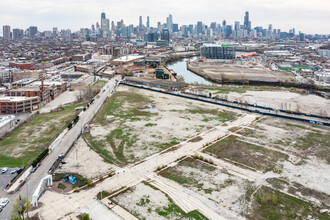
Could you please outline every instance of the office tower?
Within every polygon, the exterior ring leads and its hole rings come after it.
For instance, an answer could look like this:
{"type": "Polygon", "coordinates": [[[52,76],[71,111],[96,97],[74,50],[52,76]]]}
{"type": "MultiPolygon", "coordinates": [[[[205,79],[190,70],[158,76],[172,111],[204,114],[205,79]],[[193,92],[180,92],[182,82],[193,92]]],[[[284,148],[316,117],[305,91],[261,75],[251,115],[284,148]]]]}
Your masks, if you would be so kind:
{"type": "Polygon", "coordinates": [[[178,32],[179,31],[178,24],[173,24],[173,32],[178,32]]]}
{"type": "Polygon", "coordinates": [[[37,36],[38,30],[36,26],[32,26],[30,27],[29,28],[29,37],[31,38],[35,37],[36,34],[37,36]]]}
{"type": "Polygon", "coordinates": [[[13,29],[13,38],[14,40],[23,38],[24,31],[21,29],[13,29]]]}
{"type": "Polygon", "coordinates": [[[110,20],[108,19],[106,19],[106,30],[110,30],[110,20]]]}
{"type": "Polygon", "coordinates": [[[111,23],[111,30],[114,31],[115,29],[115,25],[113,20],[111,23]]]}
{"type": "Polygon", "coordinates": [[[170,14],[168,18],[167,19],[167,27],[170,32],[174,31],[173,30],[173,18],[171,14],[170,14]]]}
{"type": "Polygon", "coordinates": [[[106,31],[107,27],[107,22],[106,15],[103,11],[101,14],[101,27],[102,31],[106,31]]]}
{"type": "Polygon", "coordinates": [[[100,27],[99,23],[97,21],[96,25],[96,29],[99,29],[100,27]]]}
{"type": "Polygon", "coordinates": [[[163,29],[161,33],[161,40],[164,40],[169,42],[170,38],[170,34],[168,29],[163,29]]]}
{"type": "Polygon", "coordinates": [[[249,12],[247,11],[245,12],[244,21],[244,29],[248,31],[249,32],[250,32],[251,26],[251,24],[249,20],[249,12]]]}
{"type": "Polygon", "coordinates": [[[91,28],[92,32],[94,33],[96,29],[95,30],[95,25],[93,24],[92,23],[91,28]]]}
{"type": "Polygon", "coordinates": [[[13,29],[13,38],[14,40],[19,39],[21,39],[23,36],[23,30],[19,29],[13,29]]]}
{"type": "Polygon", "coordinates": [[[226,28],[225,34],[225,38],[230,38],[232,34],[232,26],[231,25],[227,25],[226,28]]]}
{"type": "Polygon", "coordinates": [[[240,28],[240,22],[239,21],[235,21],[235,27],[234,25],[235,31],[238,31],[240,28]]]}
{"type": "Polygon", "coordinates": [[[157,22],[157,28],[160,29],[161,23],[162,22],[157,22]]]}
{"type": "Polygon", "coordinates": [[[198,36],[200,34],[202,34],[203,30],[203,25],[202,21],[198,21],[197,24],[197,32],[198,36]]]}
{"type": "Polygon", "coordinates": [[[211,22],[210,27],[213,31],[214,30],[216,29],[216,22],[211,22]]]}
{"type": "Polygon", "coordinates": [[[150,28],[150,23],[149,16],[147,16],[147,23],[146,24],[147,28],[150,28]]]}
{"type": "Polygon", "coordinates": [[[140,16],[139,19],[139,30],[141,31],[143,28],[142,16],[140,16]]]}
{"type": "Polygon", "coordinates": [[[53,33],[52,33],[54,38],[56,38],[58,34],[58,28],[57,27],[53,27],[53,33]]]}
{"type": "Polygon", "coordinates": [[[3,38],[6,39],[11,39],[11,29],[9,25],[5,25],[4,27],[3,25],[3,38]]]}
{"type": "Polygon", "coordinates": [[[295,28],[291,29],[293,30],[293,36],[295,36],[295,28]]]}

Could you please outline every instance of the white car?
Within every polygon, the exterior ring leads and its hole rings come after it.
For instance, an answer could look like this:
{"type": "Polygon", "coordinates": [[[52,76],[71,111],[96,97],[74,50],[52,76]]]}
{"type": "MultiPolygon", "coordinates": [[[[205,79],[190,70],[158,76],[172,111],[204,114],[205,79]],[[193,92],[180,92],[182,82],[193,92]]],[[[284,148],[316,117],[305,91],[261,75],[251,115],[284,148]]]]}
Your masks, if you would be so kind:
{"type": "Polygon", "coordinates": [[[7,198],[1,198],[0,201],[0,206],[4,207],[3,208],[9,203],[9,199],[7,198]]]}
{"type": "Polygon", "coordinates": [[[9,167],[5,167],[3,168],[2,169],[2,173],[3,173],[7,172],[8,168],[9,167]]]}

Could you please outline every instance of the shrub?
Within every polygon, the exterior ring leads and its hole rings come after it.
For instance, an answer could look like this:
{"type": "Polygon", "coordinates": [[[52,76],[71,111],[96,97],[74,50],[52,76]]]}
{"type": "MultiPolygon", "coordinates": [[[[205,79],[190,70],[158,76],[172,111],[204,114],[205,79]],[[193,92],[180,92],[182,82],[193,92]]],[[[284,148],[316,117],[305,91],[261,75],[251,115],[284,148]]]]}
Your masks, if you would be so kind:
{"type": "Polygon", "coordinates": [[[47,148],[43,150],[32,163],[31,165],[34,167],[48,154],[49,150],[48,148],[47,148]]]}
{"type": "Polygon", "coordinates": [[[82,216],[82,220],[90,220],[89,214],[87,213],[83,213],[82,216]]]}

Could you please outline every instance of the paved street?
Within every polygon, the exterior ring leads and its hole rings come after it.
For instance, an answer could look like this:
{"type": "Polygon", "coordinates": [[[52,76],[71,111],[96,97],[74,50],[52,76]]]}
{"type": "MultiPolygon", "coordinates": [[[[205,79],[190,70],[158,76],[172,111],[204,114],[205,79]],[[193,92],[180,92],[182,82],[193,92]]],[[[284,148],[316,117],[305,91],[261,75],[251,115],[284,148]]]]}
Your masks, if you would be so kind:
{"type": "Polygon", "coordinates": [[[8,194],[2,190],[0,193],[0,197],[8,197],[10,201],[9,203],[0,214],[0,219],[9,219],[12,206],[16,198],[20,195],[27,196],[30,201],[32,200],[32,195],[39,183],[41,179],[47,175],[49,170],[60,154],[64,154],[66,151],[79,136],[81,132],[83,127],[90,122],[101,107],[108,96],[116,87],[116,82],[114,77],[104,87],[104,92],[100,94],[100,97],[94,101],[92,105],[81,115],[79,120],[75,126],[64,135],[59,145],[42,161],[42,165],[36,170],[36,172],[29,176],[28,180],[20,190],[14,194],[8,194]]]}

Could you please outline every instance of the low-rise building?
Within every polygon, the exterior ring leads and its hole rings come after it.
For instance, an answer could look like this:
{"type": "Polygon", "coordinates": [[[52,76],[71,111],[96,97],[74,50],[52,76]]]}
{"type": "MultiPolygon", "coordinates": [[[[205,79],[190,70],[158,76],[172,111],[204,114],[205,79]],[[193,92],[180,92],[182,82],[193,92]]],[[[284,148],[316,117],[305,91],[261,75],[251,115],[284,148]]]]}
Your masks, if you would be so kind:
{"type": "Polygon", "coordinates": [[[16,81],[13,82],[12,85],[14,88],[19,88],[24,87],[38,80],[35,78],[26,78],[24,79],[23,79],[16,81]]]}
{"type": "Polygon", "coordinates": [[[42,79],[43,75],[43,71],[42,70],[38,70],[32,71],[26,70],[24,71],[13,71],[12,75],[12,79],[14,82],[22,79],[31,78],[42,79]]]}
{"type": "Polygon", "coordinates": [[[23,96],[17,97],[12,97],[6,96],[0,98],[0,113],[3,114],[15,114],[27,112],[31,112],[40,108],[40,99],[38,96],[34,97],[21,97],[23,96]]]}

